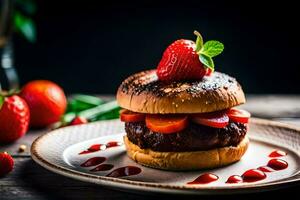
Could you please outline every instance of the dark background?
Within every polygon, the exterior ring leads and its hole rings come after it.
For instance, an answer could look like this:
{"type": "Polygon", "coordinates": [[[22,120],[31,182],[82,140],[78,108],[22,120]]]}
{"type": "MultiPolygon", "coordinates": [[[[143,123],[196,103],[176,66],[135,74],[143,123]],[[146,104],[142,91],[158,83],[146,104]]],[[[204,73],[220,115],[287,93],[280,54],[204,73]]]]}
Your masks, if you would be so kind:
{"type": "Polygon", "coordinates": [[[229,74],[237,78],[247,93],[300,93],[299,74],[299,33],[298,6],[294,3],[287,1],[264,3],[260,1],[240,1],[239,3],[227,1],[144,1],[95,1],[89,0],[75,1],[62,1],[38,0],[38,11],[34,19],[37,23],[38,39],[34,45],[19,37],[15,37],[16,64],[22,83],[35,79],[50,79],[61,85],[67,93],[75,92],[96,93],[114,93],[117,87],[124,78],[135,72],[156,67],[165,48],[176,39],[185,38],[194,40],[193,31],[195,29],[201,32],[205,40],[217,39],[225,44],[225,51],[215,59],[216,69],[229,74]]]}

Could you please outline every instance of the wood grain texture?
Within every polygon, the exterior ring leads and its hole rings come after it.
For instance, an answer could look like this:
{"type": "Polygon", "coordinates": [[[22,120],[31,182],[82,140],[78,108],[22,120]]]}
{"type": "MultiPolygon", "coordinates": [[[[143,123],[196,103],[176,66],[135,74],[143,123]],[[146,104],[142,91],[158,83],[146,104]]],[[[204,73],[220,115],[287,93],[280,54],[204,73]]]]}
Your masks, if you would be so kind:
{"type": "MultiPolygon", "coordinates": [[[[143,195],[131,194],[112,190],[99,186],[70,179],[50,172],[36,164],[31,158],[29,152],[32,141],[39,136],[49,131],[48,129],[31,130],[22,138],[14,143],[5,145],[0,145],[0,151],[8,151],[14,156],[15,164],[15,168],[12,173],[4,177],[0,177],[0,200],[11,199],[92,199],[116,199],[121,200],[142,199],[144,200],[158,198],[156,197],[147,197],[143,195]],[[19,154],[18,149],[21,144],[25,144],[27,148],[25,152],[19,154]]],[[[254,116],[272,118],[278,118],[277,121],[288,123],[293,125],[300,126],[300,96],[292,95],[294,96],[254,95],[247,96],[248,102],[243,107],[250,111],[254,116]]],[[[298,186],[290,188],[257,194],[237,195],[233,196],[237,199],[239,198],[246,199],[253,199],[258,197],[268,199],[272,196],[297,196],[299,188],[298,186]]],[[[232,200],[232,196],[211,196],[207,197],[201,197],[201,199],[228,199],[232,200]]],[[[164,199],[181,199],[184,197],[178,196],[164,196],[164,199]]],[[[108,100],[114,96],[105,96],[108,100]]]]}
{"type": "Polygon", "coordinates": [[[39,136],[48,132],[50,130],[48,129],[41,129],[39,130],[30,130],[25,136],[18,140],[13,143],[7,144],[1,144],[0,147],[0,152],[1,152],[5,151],[14,156],[22,156],[29,157],[30,155],[30,147],[32,142],[39,136]],[[26,150],[23,152],[18,152],[20,145],[26,145],[26,150]]]}

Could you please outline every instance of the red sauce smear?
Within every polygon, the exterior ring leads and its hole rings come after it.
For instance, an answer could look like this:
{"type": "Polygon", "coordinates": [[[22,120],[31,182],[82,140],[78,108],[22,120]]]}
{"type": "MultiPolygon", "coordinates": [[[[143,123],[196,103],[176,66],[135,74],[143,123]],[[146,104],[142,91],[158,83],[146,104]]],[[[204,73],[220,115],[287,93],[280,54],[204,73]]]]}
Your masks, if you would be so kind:
{"type": "Polygon", "coordinates": [[[126,166],[124,167],[118,168],[114,170],[105,176],[109,177],[113,177],[116,178],[120,177],[136,175],[140,173],[141,173],[142,170],[138,167],[132,166],[126,166]]]}
{"type": "Polygon", "coordinates": [[[274,172],[275,171],[271,168],[267,166],[260,166],[262,167],[258,167],[257,169],[263,172],[268,172],[266,173],[270,172],[274,172]]]}
{"type": "Polygon", "coordinates": [[[104,149],[105,149],[105,145],[101,144],[97,144],[90,146],[88,149],[88,151],[94,152],[97,151],[104,149]]]}
{"type": "Polygon", "coordinates": [[[90,151],[86,150],[81,152],[80,151],[79,155],[91,153],[90,151]]]}
{"type": "Polygon", "coordinates": [[[288,154],[286,152],[279,150],[275,150],[269,154],[269,157],[274,158],[269,161],[266,166],[261,166],[256,169],[252,169],[248,170],[241,176],[237,175],[234,175],[230,176],[226,182],[227,183],[235,183],[250,182],[254,182],[262,180],[266,178],[267,177],[265,173],[268,173],[276,171],[285,169],[288,167],[288,163],[286,161],[279,159],[275,158],[272,157],[280,157],[285,156],[288,154]]]}
{"type": "Polygon", "coordinates": [[[286,152],[279,150],[275,150],[269,154],[269,157],[280,157],[285,156],[288,154],[286,152]]]}
{"type": "Polygon", "coordinates": [[[97,144],[91,145],[88,149],[83,151],[79,153],[79,155],[91,153],[98,151],[107,149],[108,148],[120,146],[122,145],[122,143],[115,141],[110,141],[112,142],[108,142],[107,144],[97,144]]]}
{"type": "Polygon", "coordinates": [[[207,184],[218,180],[220,178],[217,175],[209,173],[206,173],[201,175],[193,181],[191,182],[186,183],[188,184],[207,184]]]}
{"type": "Polygon", "coordinates": [[[112,142],[108,142],[106,145],[106,148],[116,147],[121,145],[121,143],[116,141],[110,141],[112,142]]]}
{"type": "Polygon", "coordinates": [[[96,168],[89,170],[93,172],[102,171],[106,171],[110,170],[115,166],[111,164],[100,164],[102,165],[98,165],[96,168]]]}
{"type": "Polygon", "coordinates": [[[229,184],[236,183],[242,183],[243,182],[243,178],[241,176],[237,175],[233,175],[231,176],[227,179],[226,183],[231,183],[229,184]]]}
{"type": "Polygon", "coordinates": [[[257,169],[250,169],[243,173],[242,178],[243,178],[243,182],[254,182],[262,180],[266,178],[267,177],[265,173],[257,169]]]}
{"type": "Polygon", "coordinates": [[[94,157],[92,158],[91,158],[86,161],[79,166],[84,167],[89,167],[101,164],[102,163],[107,160],[106,159],[105,157],[94,157]]]}
{"type": "Polygon", "coordinates": [[[288,167],[288,163],[286,161],[279,159],[272,159],[268,162],[267,166],[275,170],[282,170],[287,168],[288,167]]]}

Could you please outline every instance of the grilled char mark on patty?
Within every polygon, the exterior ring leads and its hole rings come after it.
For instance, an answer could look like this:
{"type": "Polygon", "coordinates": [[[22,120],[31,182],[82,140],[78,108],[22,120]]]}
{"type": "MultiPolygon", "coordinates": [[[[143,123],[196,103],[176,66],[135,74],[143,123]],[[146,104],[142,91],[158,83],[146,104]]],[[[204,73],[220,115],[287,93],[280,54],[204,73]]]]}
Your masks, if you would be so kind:
{"type": "Polygon", "coordinates": [[[231,122],[224,128],[215,128],[197,124],[190,122],[187,128],[179,132],[174,133],[170,134],[163,134],[156,132],[154,132],[147,128],[145,122],[126,122],[125,125],[125,130],[127,134],[128,139],[133,143],[137,145],[143,149],[149,149],[160,152],[177,152],[194,151],[207,150],[229,146],[237,146],[244,138],[248,129],[246,124],[231,122]]]}

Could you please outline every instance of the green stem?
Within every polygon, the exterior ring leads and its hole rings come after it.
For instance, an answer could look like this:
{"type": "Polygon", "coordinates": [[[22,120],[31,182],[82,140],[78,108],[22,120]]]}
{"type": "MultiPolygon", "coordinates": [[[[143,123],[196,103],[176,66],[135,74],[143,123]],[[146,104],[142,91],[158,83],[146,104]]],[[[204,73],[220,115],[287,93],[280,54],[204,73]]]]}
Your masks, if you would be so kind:
{"type": "Polygon", "coordinates": [[[105,102],[101,99],[97,97],[89,95],[80,94],[76,94],[72,96],[72,99],[83,103],[89,104],[95,106],[97,106],[104,103],[105,102]]]}
{"type": "Polygon", "coordinates": [[[78,115],[79,116],[83,117],[87,119],[91,119],[102,114],[104,114],[118,108],[119,107],[117,103],[117,101],[110,101],[112,102],[105,103],[90,109],[79,112],[78,115]]]}
{"type": "Polygon", "coordinates": [[[198,54],[199,52],[203,47],[203,38],[201,34],[197,31],[195,29],[194,34],[195,35],[197,36],[196,43],[196,48],[195,50],[198,54]]]}

